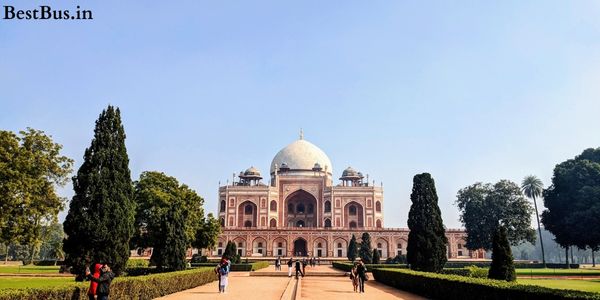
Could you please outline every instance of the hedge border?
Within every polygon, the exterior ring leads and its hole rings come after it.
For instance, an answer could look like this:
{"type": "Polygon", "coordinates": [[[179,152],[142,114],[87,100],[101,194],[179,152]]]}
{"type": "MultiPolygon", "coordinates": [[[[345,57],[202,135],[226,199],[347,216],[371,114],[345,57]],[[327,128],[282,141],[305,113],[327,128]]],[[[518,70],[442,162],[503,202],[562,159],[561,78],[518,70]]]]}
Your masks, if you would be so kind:
{"type": "MultiPolygon", "coordinates": [[[[234,272],[241,271],[254,271],[268,267],[270,265],[269,262],[263,261],[258,261],[260,262],[256,262],[245,264],[246,263],[238,264],[232,264],[230,270],[230,271],[234,272]]],[[[218,263],[192,263],[191,266],[194,267],[210,267],[214,268],[217,264],[218,263]]]]}
{"type": "MultiPolygon", "coordinates": [[[[384,268],[399,269],[408,269],[408,266],[403,264],[365,264],[365,268],[366,267],[368,271],[370,271],[374,269],[384,268]]],[[[337,269],[347,272],[350,272],[353,266],[354,265],[350,262],[332,262],[332,266],[337,269]]]]}
{"type": "Polygon", "coordinates": [[[573,299],[581,300],[586,299],[600,299],[600,293],[554,289],[531,285],[524,285],[502,281],[479,278],[474,278],[455,275],[450,275],[394,269],[373,269],[373,275],[376,280],[384,284],[421,295],[425,297],[436,299],[449,299],[453,300],[476,299],[493,300],[516,299],[542,299],[546,300],[573,299]]]}
{"type": "MultiPolygon", "coordinates": [[[[135,277],[120,277],[115,279],[111,285],[111,299],[138,300],[148,300],[196,287],[214,281],[218,279],[211,268],[197,268],[183,271],[164,273],[135,277]]],[[[86,294],[89,284],[77,283],[74,282],[60,287],[28,289],[8,289],[0,290],[0,300],[25,300],[48,299],[73,300],[87,300],[88,298],[86,294]]]]}

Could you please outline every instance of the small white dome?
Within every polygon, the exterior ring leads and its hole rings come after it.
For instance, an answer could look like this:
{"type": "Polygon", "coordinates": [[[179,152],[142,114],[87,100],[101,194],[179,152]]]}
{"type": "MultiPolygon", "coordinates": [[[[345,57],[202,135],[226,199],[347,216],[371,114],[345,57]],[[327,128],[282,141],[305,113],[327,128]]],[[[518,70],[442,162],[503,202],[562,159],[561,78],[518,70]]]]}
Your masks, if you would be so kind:
{"type": "Polygon", "coordinates": [[[313,144],[303,139],[299,139],[284,148],[278,152],[272,161],[270,169],[271,173],[275,172],[275,165],[281,167],[283,163],[287,164],[290,170],[312,170],[315,164],[319,164],[323,170],[330,174],[331,174],[333,170],[331,162],[328,156],[319,148],[313,144]]]}

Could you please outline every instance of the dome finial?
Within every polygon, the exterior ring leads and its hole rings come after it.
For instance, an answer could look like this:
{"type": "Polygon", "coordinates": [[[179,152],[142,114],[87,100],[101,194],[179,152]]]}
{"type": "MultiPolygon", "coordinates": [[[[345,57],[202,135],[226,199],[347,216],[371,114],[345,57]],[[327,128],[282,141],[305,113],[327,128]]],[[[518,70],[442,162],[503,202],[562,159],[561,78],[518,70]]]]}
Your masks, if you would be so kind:
{"type": "Polygon", "coordinates": [[[303,130],[304,129],[300,128],[300,132],[299,139],[302,140],[304,139],[304,135],[303,130]]]}

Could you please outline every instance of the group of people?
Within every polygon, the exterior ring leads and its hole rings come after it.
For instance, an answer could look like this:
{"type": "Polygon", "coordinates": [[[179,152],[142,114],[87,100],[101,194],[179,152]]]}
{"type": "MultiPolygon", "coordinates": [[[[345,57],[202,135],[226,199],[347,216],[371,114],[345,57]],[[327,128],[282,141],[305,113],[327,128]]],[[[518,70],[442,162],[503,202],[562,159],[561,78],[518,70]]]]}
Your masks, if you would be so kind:
{"type": "Polygon", "coordinates": [[[110,292],[110,285],[115,276],[115,275],[107,264],[94,264],[94,270],[93,274],[87,266],[86,269],[85,276],[90,282],[90,286],[87,293],[89,300],[108,300],[110,292]]]}
{"type": "MultiPolygon", "coordinates": [[[[309,259],[305,258],[301,259],[303,260],[297,259],[293,260],[295,259],[291,256],[287,263],[288,267],[288,277],[292,277],[292,270],[295,270],[296,278],[300,276],[304,277],[305,273],[305,269],[307,265],[311,266],[312,267],[316,266],[318,260],[314,258],[315,257],[309,259]]],[[[281,270],[281,267],[277,268],[277,262],[276,264],[276,270],[281,270]]],[[[280,262],[280,260],[279,256],[277,260],[279,260],[280,262]]]]}
{"type": "Polygon", "coordinates": [[[367,270],[365,265],[362,261],[359,261],[355,262],[352,269],[351,270],[350,274],[350,278],[352,281],[354,292],[364,293],[364,284],[368,279],[367,270]]]}

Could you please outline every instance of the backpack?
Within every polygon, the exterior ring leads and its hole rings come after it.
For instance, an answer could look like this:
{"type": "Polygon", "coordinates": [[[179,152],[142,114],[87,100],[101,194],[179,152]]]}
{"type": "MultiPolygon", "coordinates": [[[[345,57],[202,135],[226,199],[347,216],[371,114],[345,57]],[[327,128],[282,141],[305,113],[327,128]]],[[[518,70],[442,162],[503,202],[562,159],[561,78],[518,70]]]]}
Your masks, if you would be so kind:
{"type": "Polygon", "coordinates": [[[221,267],[219,271],[221,275],[227,275],[229,272],[229,266],[227,265],[225,265],[221,267]]]}

